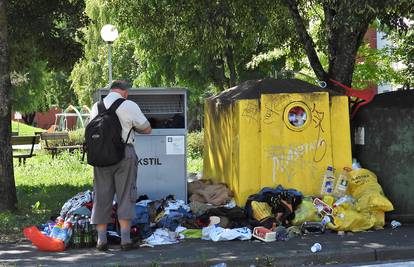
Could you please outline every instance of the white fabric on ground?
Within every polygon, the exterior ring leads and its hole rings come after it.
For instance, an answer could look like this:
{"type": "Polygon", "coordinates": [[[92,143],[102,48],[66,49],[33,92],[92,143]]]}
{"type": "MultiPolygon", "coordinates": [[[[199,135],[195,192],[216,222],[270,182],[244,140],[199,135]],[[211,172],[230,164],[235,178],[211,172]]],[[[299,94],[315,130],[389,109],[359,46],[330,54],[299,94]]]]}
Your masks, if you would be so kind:
{"type": "Polygon", "coordinates": [[[153,245],[161,245],[174,244],[179,242],[177,238],[178,237],[177,233],[169,231],[165,229],[158,228],[151,236],[144,240],[144,244],[145,243],[153,245]]]}
{"type": "Polygon", "coordinates": [[[202,240],[222,241],[232,240],[236,239],[243,240],[250,240],[252,236],[251,230],[249,228],[245,227],[241,228],[227,229],[217,226],[212,225],[214,226],[209,226],[202,229],[202,240]]]}

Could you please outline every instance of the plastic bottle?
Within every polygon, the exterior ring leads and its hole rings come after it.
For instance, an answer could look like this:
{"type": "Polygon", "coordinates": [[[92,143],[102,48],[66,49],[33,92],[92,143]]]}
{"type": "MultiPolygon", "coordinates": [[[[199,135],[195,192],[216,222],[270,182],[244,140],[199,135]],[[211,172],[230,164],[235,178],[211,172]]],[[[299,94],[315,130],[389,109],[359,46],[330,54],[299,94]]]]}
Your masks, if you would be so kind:
{"type": "Polygon", "coordinates": [[[323,176],[321,191],[321,195],[331,195],[333,192],[335,180],[335,177],[333,172],[333,168],[332,166],[328,166],[326,171],[323,176]]]}
{"type": "Polygon", "coordinates": [[[336,198],[340,198],[344,196],[345,195],[348,188],[349,180],[350,179],[349,172],[353,169],[347,168],[349,167],[344,167],[338,178],[337,182],[334,189],[333,194],[336,198]]]}
{"type": "Polygon", "coordinates": [[[353,158],[352,161],[352,168],[353,170],[360,169],[361,167],[360,163],[356,160],[358,159],[353,158]]]}
{"type": "Polygon", "coordinates": [[[311,251],[314,253],[322,250],[322,247],[320,243],[316,243],[311,247],[311,251]]]}
{"type": "Polygon", "coordinates": [[[329,215],[325,215],[322,220],[321,223],[322,225],[326,227],[327,224],[332,222],[332,220],[330,216],[329,215]]]}
{"type": "Polygon", "coordinates": [[[352,197],[353,196],[348,195],[344,196],[338,199],[333,205],[334,208],[340,205],[343,205],[345,203],[352,203],[356,200],[352,197]]]}

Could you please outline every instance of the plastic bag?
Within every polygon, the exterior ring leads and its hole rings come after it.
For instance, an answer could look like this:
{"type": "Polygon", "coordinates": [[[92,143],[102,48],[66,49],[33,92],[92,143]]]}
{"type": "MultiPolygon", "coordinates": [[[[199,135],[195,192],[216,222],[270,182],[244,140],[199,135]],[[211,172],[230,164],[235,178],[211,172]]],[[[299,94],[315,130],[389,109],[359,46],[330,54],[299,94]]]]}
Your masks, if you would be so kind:
{"type": "Polygon", "coordinates": [[[374,220],[374,229],[382,229],[384,227],[385,223],[385,215],[384,211],[369,211],[370,215],[374,220]]]}
{"type": "Polygon", "coordinates": [[[375,217],[371,216],[370,212],[359,212],[349,205],[335,207],[333,211],[333,219],[334,217],[333,223],[328,223],[327,226],[329,229],[339,231],[349,231],[356,232],[368,230],[376,225],[376,221],[375,217]]]}
{"type": "Polygon", "coordinates": [[[309,221],[318,221],[318,223],[321,219],[318,215],[318,214],[317,210],[312,201],[310,198],[305,198],[295,211],[295,217],[292,221],[292,224],[298,226],[303,224],[304,222],[309,221]]]}
{"type": "Polygon", "coordinates": [[[376,175],[372,172],[366,169],[361,168],[351,171],[350,174],[349,192],[356,200],[355,208],[359,211],[392,211],[394,208],[392,204],[385,196],[382,189],[377,180],[376,175]]]}
{"type": "Polygon", "coordinates": [[[65,250],[65,244],[62,240],[55,238],[49,237],[43,234],[39,231],[37,227],[33,226],[24,229],[23,232],[26,237],[27,238],[31,241],[33,245],[37,247],[38,250],[45,251],[60,252],[65,250]]]}
{"type": "Polygon", "coordinates": [[[352,201],[346,201],[339,205],[335,205],[333,209],[333,224],[328,222],[327,226],[329,229],[339,231],[350,231],[355,232],[364,231],[372,228],[377,229],[381,229],[385,224],[385,215],[384,211],[378,210],[358,210],[352,201]]]}

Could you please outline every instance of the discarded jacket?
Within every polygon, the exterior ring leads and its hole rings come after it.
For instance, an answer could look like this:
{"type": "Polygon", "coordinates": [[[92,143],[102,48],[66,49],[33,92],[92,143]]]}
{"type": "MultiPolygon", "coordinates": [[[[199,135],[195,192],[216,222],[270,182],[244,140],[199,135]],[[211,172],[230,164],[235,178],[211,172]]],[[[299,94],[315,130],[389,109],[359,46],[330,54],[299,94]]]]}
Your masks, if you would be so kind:
{"type": "Polygon", "coordinates": [[[302,193],[294,189],[285,189],[279,184],[275,189],[266,187],[262,189],[259,193],[249,196],[246,202],[245,208],[248,218],[250,222],[253,226],[263,226],[268,227],[275,223],[279,225],[288,226],[295,217],[295,210],[299,205],[302,201],[303,197],[302,193]],[[252,205],[252,201],[261,202],[265,202],[270,206],[273,216],[265,218],[259,221],[255,218],[253,209],[252,205]]]}

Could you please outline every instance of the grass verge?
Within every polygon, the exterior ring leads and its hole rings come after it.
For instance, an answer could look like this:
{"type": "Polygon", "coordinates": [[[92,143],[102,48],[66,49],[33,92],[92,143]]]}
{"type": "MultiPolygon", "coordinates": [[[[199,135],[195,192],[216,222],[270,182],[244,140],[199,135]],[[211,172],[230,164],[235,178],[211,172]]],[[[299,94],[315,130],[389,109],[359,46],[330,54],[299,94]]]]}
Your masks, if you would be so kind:
{"type": "Polygon", "coordinates": [[[0,242],[14,242],[22,238],[22,229],[27,226],[32,225],[37,225],[46,222],[51,216],[59,213],[63,205],[66,201],[77,193],[88,189],[92,189],[92,167],[84,163],[80,162],[81,155],[78,153],[73,154],[65,153],[60,154],[57,159],[51,161],[51,156],[41,152],[38,156],[28,159],[26,165],[18,166],[16,159],[14,162],[15,182],[18,201],[18,211],[13,213],[9,212],[0,213],[0,242]]]}

